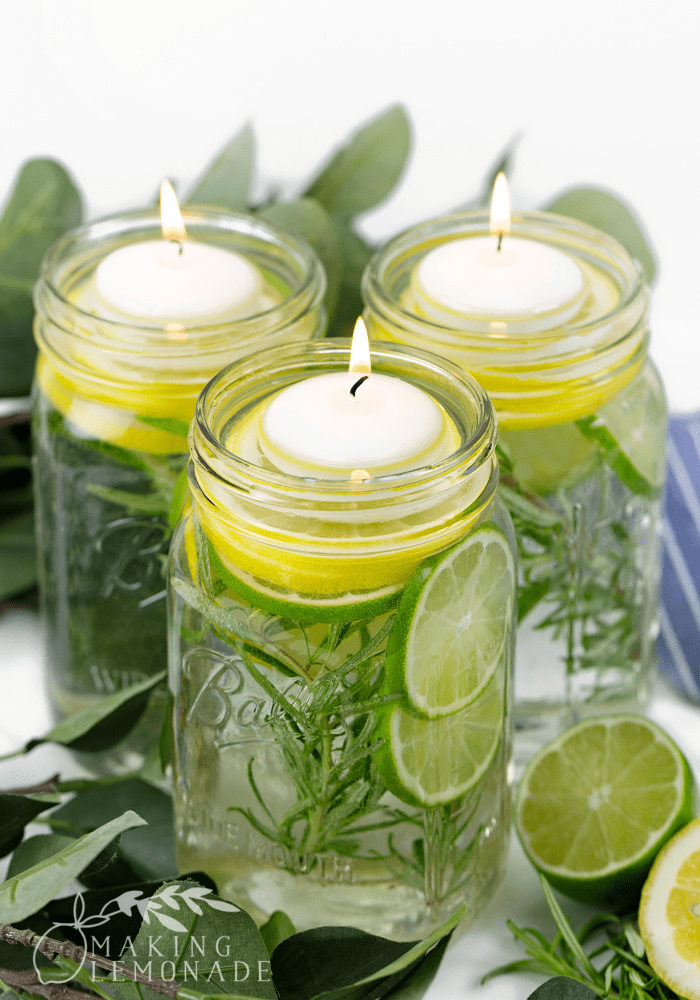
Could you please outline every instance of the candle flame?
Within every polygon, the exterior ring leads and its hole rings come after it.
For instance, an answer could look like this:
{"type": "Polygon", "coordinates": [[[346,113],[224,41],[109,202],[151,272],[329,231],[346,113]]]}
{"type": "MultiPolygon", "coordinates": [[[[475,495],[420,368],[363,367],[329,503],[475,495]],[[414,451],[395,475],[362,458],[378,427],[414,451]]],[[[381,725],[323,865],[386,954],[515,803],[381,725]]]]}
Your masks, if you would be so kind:
{"type": "Polygon", "coordinates": [[[497,236],[510,233],[511,224],[510,201],[507,179],[503,172],[499,172],[495,180],[491,204],[490,221],[490,235],[497,236]]]}
{"type": "Polygon", "coordinates": [[[162,182],[160,193],[160,206],[162,233],[164,239],[173,241],[184,242],[187,237],[175,191],[167,179],[162,182]]]}
{"type": "Polygon", "coordinates": [[[358,317],[354,329],[351,346],[349,373],[362,373],[371,374],[371,369],[370,354],[368,336],[365,324],[362,317],[358,317]]]}

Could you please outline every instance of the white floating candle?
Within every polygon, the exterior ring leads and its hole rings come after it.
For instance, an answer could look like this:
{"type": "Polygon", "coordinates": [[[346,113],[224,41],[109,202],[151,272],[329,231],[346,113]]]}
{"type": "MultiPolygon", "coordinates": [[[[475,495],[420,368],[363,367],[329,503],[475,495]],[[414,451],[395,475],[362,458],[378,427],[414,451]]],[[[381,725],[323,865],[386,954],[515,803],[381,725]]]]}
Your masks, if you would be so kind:
{"type": "Polygon", "coordinates": [[[379,374],[369,374],[369,350],[358,358],[356,337],[367,335],[361,318],[356,326],[350,370],[312,377],[287,387],[270,402],[262,418],[260,446],[270,462],[282,471],[295,475],[319,478],[346,478],[356,482],[372,477],[429,465],[444,453],[445,413],[434,399],[422,390],[398,378],[379,374]]]}
{"type": "Polygon", "coordinates": [[[489,318],[498,321],[517,321],[546,314],[550,319],[554,313],[562,322],[577,312],[587,289],[582,270],[570,256],[546,244],[522,238],[504,237],[510,230],[510,215],[506,178],[500,173],[494,188],[491,215],[491,237],[474,237],[455,240],[437,247],[423,258],[415,271],[413,292],[420,308],[433,319],[450,323],[450,313],[489,318]]]}
{"type": "Polygon", "coordinates": [[[112,310],[130,316],[159,321],[185,321],[210,317],[252,314],[265,286],[261,272],[241,255],[215,246],[188,240],[172,187],[165,181],[161,189],[161,208],[163,239],[145,241],[125,246],[113,252],[100,262],[95,274],[95,292],[107,311],[112,310]]]}

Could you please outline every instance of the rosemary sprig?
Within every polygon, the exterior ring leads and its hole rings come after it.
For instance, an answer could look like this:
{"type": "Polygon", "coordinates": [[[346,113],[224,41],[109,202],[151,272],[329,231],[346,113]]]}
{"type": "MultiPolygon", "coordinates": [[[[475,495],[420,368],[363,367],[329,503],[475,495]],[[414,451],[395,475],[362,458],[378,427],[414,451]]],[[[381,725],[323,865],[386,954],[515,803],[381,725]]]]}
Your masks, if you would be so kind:
{"type": "Polygon", "coordinates": [[[540,874],[542,886],[548,906],[559,931],[550,943],[537,929],[519,927],[510,920],[506,923],[516,939],[521,942],[529,957],[496,968],[483,977],[482,982],[506,973],[529,972],[567,977],[584,985],[603,1000],[679,1000],[678,995],[663,983],[645,959],[645,949],[635,921],[631,916],[604,914],[593,917],[576,934],[565,916],[548,881],[540,874]]]}

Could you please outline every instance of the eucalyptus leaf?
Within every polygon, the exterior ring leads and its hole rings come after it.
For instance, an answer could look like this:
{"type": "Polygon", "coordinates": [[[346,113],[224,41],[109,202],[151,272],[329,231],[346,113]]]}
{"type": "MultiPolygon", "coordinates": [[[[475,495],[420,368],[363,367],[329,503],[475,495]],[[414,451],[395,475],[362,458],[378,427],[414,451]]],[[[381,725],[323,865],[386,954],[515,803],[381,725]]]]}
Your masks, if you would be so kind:
{"type": "Polygon", "coordinates": [[[545,210],[580,220],[601,230],[616,238],[643,267],[650,285],[654,282],[657,271],[657,265],[652,251],[638,221],[630,208],[616,196],[601,189],[581,187],[572,189],[564,193],[545,206],[545,210]]]}
{"type": "Polygon", "coordinates": [[[94,705],[68,716],[43,736],[29,741],[25,747],[26,752],[43,743],[51,742],[60,744],[79,751],[99,752],[110,748],[120,742],[136,724],[146,707],[152,690],[165,680],[166,671],[161,671],[153,676],[105,697],[94,705]]]}
{"type": "Polygon", "coordinates": [[[327,281],[325,301],[329,317],[334,313],[338,298],[341,275],[341,251],[339,240],[328,212],[318,201],[311,198],[304,198],[290,203],[277,202],[266,207],[259,212],[261,216],[280,225],[303,238],[314,248],[324,267],[327,281]]]}
{"type": "Polygon", "coordinates": [[[36,560],[37,562],[34,528],[34,516],[32,511],[27,511],[0,522],[0,600],[23,592],[34,586],[37,580],[36,560]]]}
{"type": "Polygon", "coordinates": [[[411,143],[411,131],[406,112],[401,105],[395,105],[363,127],[333,157],[307,189],[305,194],[321,202],[330,213],[351,216],[372,208],[388,196],[398,181],[406,163],[411,143]]]}
{"type": "MultiPolygon", "coordinates": [[[[132,947],[127,947],[120,961],[134,968],[150,969],[153,977],[174,979],[193,994],[219,995],[223,994],[276,1000],[276,993],[271,979],[269,958],[259,931],[251,917],[233,904],[222,900],[192,880],[168,883],[153,897],[132,947]]],[[[159,1000],[159,996],[146,985],[127,982],[113,983],[105,980],[105,987],[118,1000],[159,1000]]]]}
{"type": "Polygon", "coordinates": [[[255,157],[255,140],[251,124],[246,124],[226,146],[210,165],[196,183],[187,197],[187,202],[211,205],[235,211],[244,210],[249,204],[255,157]]]}
{"type": "Polygon", "coordinates": [[[342,275],[335,315],[329,327],[329,336],[351,336],[358,316],[362,314],[364,305],[360,290],[362,274],[374,251],[360,236],[351,229],[346,219],[335,215],[332,219],[340,247],[342,260],[342,275]]]}
{"type": "Polygon", "coordinates": [[[405,979],[400,982],[397,987],[386,995],[386,1000],[420,1000],[428,989],[436,975],[449,942],[450,935],[443,938],[414,968],[405,979]]]}
{"type": "Polygon", "coordinates": [[[0,857],[4,857],[15,849],[22,839],[25,826],[31,822],[34,818],[49,807],[45,801],[20,794],[0,793],[0,857]]]}
{"type": "Polygon", "coordinates": [[[118,818],[77,840],[49,858],[10,878],[0,885],[0,923],[14,923],[36,912],[52,899],[86,868],[89,863],[118,835],[133,828],[145,825],[146,821],[131,810],[118,818]]]}
{"type": "Polygon", "coordinates": [[[7,879],[36,865],[74,843],[75,838],[57,834],[45,834],[31,837],[21,842],[13,852],[7,871],[7,879]]]}
{"type": "Polygon", "coordinates": [[[128,778],[109,785],[98,786],[78,794],[52,814],[52,819],[84,829],[98,828],[126,810],[135,810],[147,823],[148,827],[132,829],[122,835],[113,861],[100,872],[88,877],[83,873],[80,881],[92,888],[112,884],[171,878],[178,872],[174,851],[174,837],[172,799],[169,795],[138,778],[128,778]]]}
{"type": "Polygon", "coordinates": [[[287,914],[278,910],[273,912],[267,921],[260,928],[260,932],[270,957],[278,945],[287,938],[296,933],[296,929],[287,914]]]}
{"type": "Polygon", "coordinates": [[[508,176],[512,168],[513,161],[519,145],[523,137],[523,133],[516,133],[509,141],[505,148],[500,152],[488,170],[479,195],[474,199],[461,206],[458,210],[461,211],[471,209],[489,207],[490,205],[496,178],[501,171],[508,176]]]}
{"type": "Polygon", "coordinates": [[[28,162],[22,167],[0,222],[0,396],[22,396],[28,394],[32,379],[36,349],[32,335],[32,292],[44,253],[62,233],[79,222],[82,214],[80,195],[65,169],[54,160],[36,159],[28,162]]]}
{"type": "Polygon", "coordinates": [[[275,950],[272,957],[273,978],[282,1000],[377,1000],[390,996],[399,984],[410,979],[430,951],[453,931],[466,912],[466,904],[462,904],[452,917],[421,942],[395,942],[348,927],[322,927],[298,933],[286,939],[275,950]]]}
{"type": "Polygon", "coordinates": [[[596,1000],[598,994],[594,993],[587,985],[565,976],[558,976],[550,979],[529,995],[528,1000],[596,1000]]]}

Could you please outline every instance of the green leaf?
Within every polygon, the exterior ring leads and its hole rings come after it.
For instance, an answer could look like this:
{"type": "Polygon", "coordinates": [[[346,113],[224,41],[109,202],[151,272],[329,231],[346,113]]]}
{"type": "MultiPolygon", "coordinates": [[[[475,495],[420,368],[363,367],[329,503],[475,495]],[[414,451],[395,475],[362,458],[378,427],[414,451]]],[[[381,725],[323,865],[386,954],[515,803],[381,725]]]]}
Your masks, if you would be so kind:
{"type": "MultiPolygon", "coordinates": [[[[120,960],[131,967],[150,968],[153,977],[174,979],[184,987],[178,997],[196,996],[199,992],[206,995],[232,995],[276,1000],[276,993],[271,979],[269,959],[259,931],[249,915],[232,904],[222,900],[195,882],[187,880],[168,883],[153,898],[132,949],[128,948],[120,960]]],[[[147,986],[130,982],[110,982],[109,991],[119,1000],[159,1000],[159,996],[147,986]]]]}
{"type": "Polygon", "coordinates": [[[52,814],[52,819],[71,824],[80,829],[89,829],[99,827],[127,810],[132,810],[142,816],[148,827],[130,830],[121,837],[115,859],[102,872],[82,881],[91,888],[105,885],[171,878],[178,872],[174,849],[173,810],[171,797],[143,780],[136,778],[128,778],[108,785],[97,786],[80,793],[52,814]]]}
{"type": "Polygon", "coordinates": [[[278,910],[273,912],[267,922],[260,927],[260,933],[264,942],[269,955],[271,956],[277,946],[287,938],[296,933],[296,929],[287,914],[278,910]]]}
{"type": "Polygon", "coordinates": [[[7,879],[36,865],[74,843],[75,838],[57,834],[48,834],[31,837],[21,842],[13,852],[7,871],[7,879]]]}
{"type": "Polygon", "coordinates": [[[190,424],[186,421],[175,418],[166,418],[138,415],[137,419],[142,423],[159,430],[186,438],[188,437],[190,424]]]}
{"type": "Polygon", "coordinates": [[[25,826],[29,823],[38,815],[49,807],[46,801],[19,794],[14,794],[9,793],[0,793],[0,857],[4,857],[15,849],[22,839],[25,826]]]}
{"type": "Polygon", "coordinates": [[[529,995],[528,1000],[596,1000],[598,995],[583,983],[565,976],[558,976],[550,979],[529,995]]]}
{"type": "Polygon", "coordinates": [[[339,292],[341,273],[341,251],[338,237],[329,214],[319,202],[311,198],[303,198],[297,201],[288,203],[279,202],[268,206],[258,212],[261,216],[275,223],[302,237],[314,248],[324,267],[327,281],[325,301],[329,317],[335,312],[339,292]]]}
{"type": "Polygon", "coordinates": [[[655,260],[639,221],[635,217],[631,209],[614,195],[597,188],[574,188],[559,196],[546,206],[545,210],[580,220],[605,232],[617,239],[642,265],[649,283],[653,284],[657,269],[655,260]]]}
{"type": "Polygon", "coordinates": [[[346,219],[335,215],[332,220],[340,246],[342,261],[342,275],[335,315],[329,326],[328,336],[351,336],[358,316],[362,314],[364,306],[360,290],[362,274],[374,251],[368,244],[349,227],[346,219]]]}
{"type": "Polygon", "coordinates": [[[186,464],[177,477],[175,486],[168,515],[170,530],[174,530],[181,516],[190,494],[188,476],[188,468],[186,464]]]}
{"type": "Polygon", "coordinates": [[[135,827],[145,825],[145,819],[130,811],[97,830],[73,842],[48,859],[9,879],[0,885],[0,923],[14,923],[34,913],[51,900],[85,869],[90,862],[118,835],[135,827]]]}
{"type": "Polygon", "coordinates": [[[211,205],[235,211],[244,210],[249,205],[255,155],[255,141],[252,126],[248,123],[235,136],[207,168],[188,195],[187,202],[211,205]]]}
{"type": "Polygon", "coordinates": [[[355,133],[346,146],[340,149],[309,187],[305,194],[321,202],[330,213],[354,215],[372,208],[388,196],[398,181],[406,163],[411,141],[410,125],[404,107],[395,105],[355,133]]]}
{"type": "Polygon", "coordinates": [[[470,208],[490,207],[496,177],[502,172],[508,176],[518,147],[523,137],[522,133],[517,133],[511,138],[506,146],[497,157],[488,170],[479,196],[466,206],[470,208]]]}
{"type": "Polygon", "coordinates": [[[36,564],[37,560],[34,529],[34,518],[33,511],[28,511],[0,522],[0,601],[27,590],[35,585],[37,580],[36,564]]]}
{"type": "Polygon", "coordinates": [[[386,995],[386,1000],[418,1000],[423,997],[436,975],[450,939],[448,934],[418,963],[410,974],[398,984],[396,988],[386,995]]]}
{"type": "Polygon", "coordinates": [[[29,741],[25,747],[26,752],[43,743],[51,742],[60,744],[79,751],[99,752],[110,748],[120,742],[138,722],[146,707],[153,689],[165,680],[166,671],[160,671],[152,677],[109,695],[95,704],[65,718],[43,736],[29,741]]]}
{"type": "Polygon", "coordinates": [[[80,221],[82,209],[79,193],[64,168],[53,160],[35,158],[22,167],[0,222],[0,396],[22,396],[28,394],[31,384],[36,353],[32,332],[32,292],[44,253],[60,235],[80,221]]]}
{"type": "Polygon", "coordinates": [[[282,1000],[377,1000],[389,996],[397,986],[415,973],[427,954],[453,931],[466,912],[466,904],[462,904],[452,917],[422,942],[395,942],[348,927],[324,927],[302,932],[289,937],[277,947],[272,957],[273,978],[282,1000]]]}

